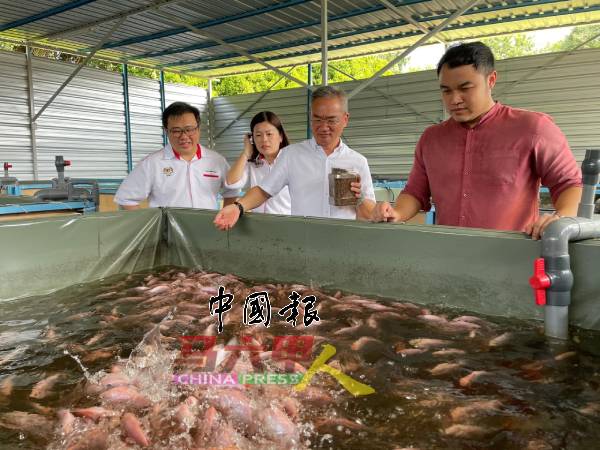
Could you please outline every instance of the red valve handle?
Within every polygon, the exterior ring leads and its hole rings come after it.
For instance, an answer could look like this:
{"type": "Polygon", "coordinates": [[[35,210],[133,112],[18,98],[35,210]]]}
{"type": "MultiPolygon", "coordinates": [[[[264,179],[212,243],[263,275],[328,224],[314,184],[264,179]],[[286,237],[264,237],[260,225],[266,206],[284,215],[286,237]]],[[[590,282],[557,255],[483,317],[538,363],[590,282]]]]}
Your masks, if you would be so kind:
{"type": "Polygon", "coordinates": [[[13,165],[8,163],[9,162],[5,162],[4,165],[4,169],[6,170],[13,167],[13,165]]]}
{"type": "Polygon", "coordinates": [[[65,160],[64,163],[65,166],[71,166],[71,161],[69,160],[65,160]]]}
{"type": "Polygon", "coordinates": [[[551,281],[545,271],[545,262],[543,258],[539,258],[534,261],[534,272],[533,276],[529,278],[529,283],[534,290],[535,298],[537,305],[546,305],[546,289],[551,286],[551,281]]]}

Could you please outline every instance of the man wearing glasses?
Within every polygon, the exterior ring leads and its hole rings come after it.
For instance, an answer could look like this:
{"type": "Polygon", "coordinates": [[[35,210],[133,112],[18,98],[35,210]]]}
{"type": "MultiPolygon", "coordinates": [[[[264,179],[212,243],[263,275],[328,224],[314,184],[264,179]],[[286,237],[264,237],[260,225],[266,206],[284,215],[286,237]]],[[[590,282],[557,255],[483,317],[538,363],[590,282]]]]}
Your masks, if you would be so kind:
{"type": "Polygon", "coordinates": [[[200,114],[198,109],[184,102],[175,102],[165,109],[162,116],[163,126],[168,134],[169,143],[162,149],[145,157],[127,177],[120,186],[114,198],[115,202],[125,209],[138,209],[140,202],[148,198],[150,207],[177,207],[217,209],[217,194],[222,191],[225,205],[233,203],[240,191],[224,188],[224,179],[230,167],[224,157],[214,151],[200,146],[200,114]]]}
{"type": "Polygon", "coordinates": [[[342,132],[349,123],[348,102],[345,93],[330,86],[322,86],[313,91],[311,98],[311,127],[314,138],[299,143],[290,145],[282,149],[277,164],[270,173],[259,185],[252,188],[233,205],[225,206],[216,216],[214,222],[217,228],[224,230],[232,228],[244,212],[256,208],[287,186],[289,187],[292,215],[352,219],[369,219],[375,207],[375,198],[370,171],[366,158],[359,153],[349,148],[341,139],[342,132]],[[330,204],[328,175],[334,168],[352,169],[360,174],[360,182],[352,183],[352,190],[360,200],[356,206],[335,206],[330,204]]]}

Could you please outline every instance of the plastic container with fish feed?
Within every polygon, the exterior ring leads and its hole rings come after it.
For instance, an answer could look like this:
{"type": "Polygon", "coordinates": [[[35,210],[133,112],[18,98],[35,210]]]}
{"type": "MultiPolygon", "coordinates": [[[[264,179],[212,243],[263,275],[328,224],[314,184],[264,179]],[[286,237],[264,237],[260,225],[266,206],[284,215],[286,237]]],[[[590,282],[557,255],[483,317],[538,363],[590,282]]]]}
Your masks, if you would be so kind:
{"type": "Polygon", "coordinates": [[[358,172],[352,169],[333,168],[329,176],[329,199],[330,205],[339,206],[348,206],[357,205],[359,199],[355,195],[355,194],[351,189],[351,182],[360,182],[360,176],[358,172]]]}

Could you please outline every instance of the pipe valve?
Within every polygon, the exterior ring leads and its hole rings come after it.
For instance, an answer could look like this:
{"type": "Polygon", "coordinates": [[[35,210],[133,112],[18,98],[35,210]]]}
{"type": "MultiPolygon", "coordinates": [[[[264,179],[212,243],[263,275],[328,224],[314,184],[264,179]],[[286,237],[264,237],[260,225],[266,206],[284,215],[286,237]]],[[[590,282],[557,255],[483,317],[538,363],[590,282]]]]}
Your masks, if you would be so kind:
{"type": "Polygon", "coordinates": [[[533,276],[529,278],[529,283],[534,290],[536,304],[541,306],[546,305],[546,289],[551,286],[551,281],[549,277],[545,271],[545,262],[544,258],[537,258],[534,262],[534,272],[533,276]]]}
{"type": "Polygon", "coordinates": [[[63,168],[71,165],[71,161],[69,160],[65,160],[64,161],[63,156],[56,156],[55,159],[55,165],[58,171],[59,170],[63,169],[63,168]]]}
{"type": "Polygon", "coordinates": [[[7,170],[13,167],[13,165],[7,162],[4,162],[4,166],[3,164],[4,170],[7,170]]]}

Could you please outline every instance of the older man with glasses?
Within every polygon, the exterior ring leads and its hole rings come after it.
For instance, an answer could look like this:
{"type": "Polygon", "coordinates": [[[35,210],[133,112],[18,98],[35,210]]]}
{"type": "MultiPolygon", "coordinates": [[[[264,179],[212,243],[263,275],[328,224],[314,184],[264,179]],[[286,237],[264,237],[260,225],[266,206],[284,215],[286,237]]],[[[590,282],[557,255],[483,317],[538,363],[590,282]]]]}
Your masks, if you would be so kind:
{"type": "Polygon", "coordinates": [[[217,215],[214,221],[216,227],[225,230],[232,228],[244,212],[256,208],[287,186],[289,187],[292,215],[351,219],[369,219],[375,207],[375,198],[370,171],[366,158],[346,145],[341,139],[342,132],[348,124],[349,118],[347,97],[344,92],[330,86],[322,86],[313,91],[311,99],[311,127],[314,137],[299,143],[290,145],[281,150],[277,165],[261,183],[251,189],[233,205],[225,206],[217,215]],[[335,168],[352,170],[360,174],[360,182],[352,182],[352,191],[359,200],[357,205],[339,206],[332,205],[329,198],[328,174],[335,168]]]}
{"type": "Polygon", "coordinates": [[[125,209],[138,209],[141,201],[148,198],[150,207],[181,207],[211,209],[217,209],[217,195],[221,190],[225,205],[232,204],[239,195],[239,191],[224,188],[224,181],[230,166],[224,157],[212,150],[200,146],[200,114],[198,109],[184,102],[175,102],[166,108],[162,116],[162,123],[168,134],[169,144],[162,149],[149,155],[141,161],[122,183],[113,200],[125,209]]]}

